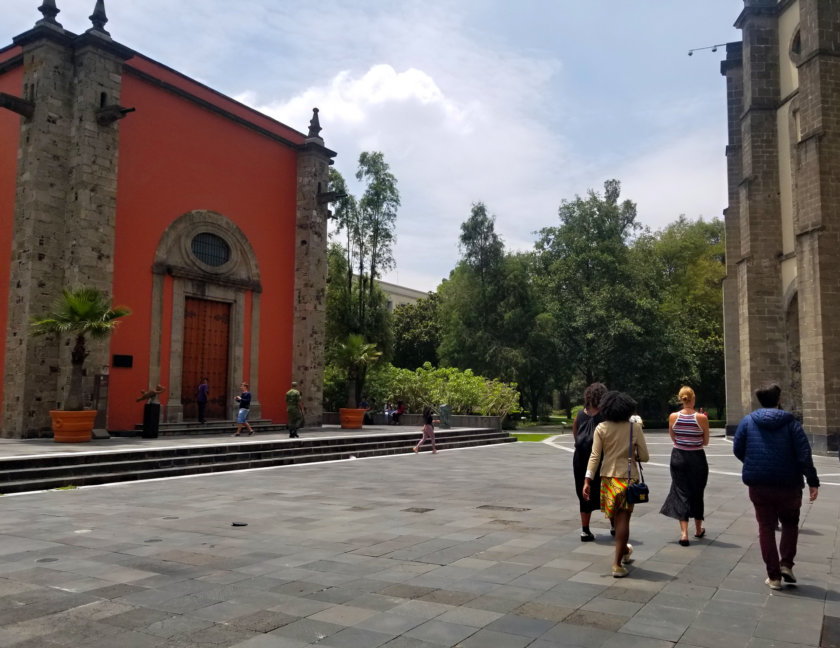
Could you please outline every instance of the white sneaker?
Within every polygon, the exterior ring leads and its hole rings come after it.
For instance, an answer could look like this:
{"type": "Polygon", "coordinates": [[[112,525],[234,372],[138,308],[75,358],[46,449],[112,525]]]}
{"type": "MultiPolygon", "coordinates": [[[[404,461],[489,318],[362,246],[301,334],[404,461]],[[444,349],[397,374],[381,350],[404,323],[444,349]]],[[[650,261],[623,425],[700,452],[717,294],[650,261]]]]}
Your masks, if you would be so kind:
{"type": "Polygon", "coordinates": [[[796,583],[797,579],[793,573],[792,568],[785,566],[781,566],[780,570],[782,578],[786,583],[796,583]]]}
{"type": "Polygon", "coordinates": [[[781,580],[773,580],[768,577],[765,581],[765,583],[770,589],[775,590],[782,590],[783,588],[781,580]]]}

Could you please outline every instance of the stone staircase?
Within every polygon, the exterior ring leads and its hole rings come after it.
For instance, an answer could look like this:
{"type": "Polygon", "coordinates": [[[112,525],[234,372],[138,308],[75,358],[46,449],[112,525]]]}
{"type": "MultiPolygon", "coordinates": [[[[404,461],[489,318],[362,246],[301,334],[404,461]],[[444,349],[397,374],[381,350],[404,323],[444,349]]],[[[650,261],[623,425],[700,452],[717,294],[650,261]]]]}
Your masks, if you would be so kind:
{"type": "MultiPolygon", "coordinates": [[[[295,464],[410,453],[419,436],[417,430],[378,433],[361,431],[352,435],[325,436],[323,432],[310,436],[303,432],[301,438],[262,439],[258,436],[236,438],[220,444],[215,438],[207,444],[141,448],[128,450],[81,452],[0,459],[0,494],[69,487],[288,465],[295,464]]],[[[506,432],[490,429],[457,429],[436,431],[436,444],[439,450],[489,445],[512,442],[517,440],[506,432]]],[[[224,431],[230,435],[230,424],[226,422],[224,431]]],[[[200,427],[206,432],[208,424],[200,427]]],[[[430,450],[427,444],[422,451],[430,450]]]]}
{"type": "MultiPolygon", "coordinates": [[[[232,435],[236,428],[236,423],[231,420],[223,420],[219,421],[212,421],[202,424],[195,421],[176,423],[159,423],[158,437],[190,437],[216,435],[232,435]]],[[[287,430],[287,426],[283,424],[276,424],[267,419],[248,420],[256,433],[275,433],[287,430]]],[[[143,424],[137,424],[133,430],[110,432],[111,436],[124,437],[142,436],[143,424]]]]}

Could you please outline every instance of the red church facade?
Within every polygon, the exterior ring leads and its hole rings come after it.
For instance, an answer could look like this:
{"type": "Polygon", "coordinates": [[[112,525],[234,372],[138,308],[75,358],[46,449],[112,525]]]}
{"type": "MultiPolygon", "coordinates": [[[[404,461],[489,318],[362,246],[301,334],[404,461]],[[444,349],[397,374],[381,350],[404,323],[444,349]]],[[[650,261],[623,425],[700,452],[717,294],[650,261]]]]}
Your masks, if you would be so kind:
{"type": "Polygon", "coordinates": [[[43,312],[64,286],[93,285],[110,293],[115,304],[128,306],[133,312],[88,360],[86,390],[94,396],[94,374],[107,375],[105,426],[113,431],[131,428],[142,419],[142,407],[135,402],[140,389],[162,383],[169,388],[160,398],[166,422],[195,419],[195,390],[206,374],[211,386],[209,418],[231,418],[240,381],[249,381],[254,398],[252,417],[286,421],[284,394],[293,380],[300,382],[309,412],[319,412],[323,369],[323,297],[326,273],[327,170],[334,153],[324,147],[316,112],[306,136],[112,40],[104,28],[104,3],[97,2],[93,27],[79,37],[63,29],[50,11],[30,30],[0,52],[0,160],[0,246],[12,263],[0,263],[0,305],[0,330],[5,330],[2,436],[11,437],[47,435],[49,409],[60,407],[67,387],[69,348],[27,336],[27,320],[43,312]]]}

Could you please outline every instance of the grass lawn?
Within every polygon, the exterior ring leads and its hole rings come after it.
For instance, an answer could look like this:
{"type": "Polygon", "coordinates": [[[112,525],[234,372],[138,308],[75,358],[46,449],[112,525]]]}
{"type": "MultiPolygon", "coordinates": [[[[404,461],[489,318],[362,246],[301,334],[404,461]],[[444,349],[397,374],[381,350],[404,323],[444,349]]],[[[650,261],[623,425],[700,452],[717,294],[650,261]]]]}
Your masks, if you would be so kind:
{"type": "Polygon", "coordinates": [[[539,433],[512,431],[511,435],[515,437],[518,441],[533,442],[539,442],[556,435],[558,433],[539,433]]]}

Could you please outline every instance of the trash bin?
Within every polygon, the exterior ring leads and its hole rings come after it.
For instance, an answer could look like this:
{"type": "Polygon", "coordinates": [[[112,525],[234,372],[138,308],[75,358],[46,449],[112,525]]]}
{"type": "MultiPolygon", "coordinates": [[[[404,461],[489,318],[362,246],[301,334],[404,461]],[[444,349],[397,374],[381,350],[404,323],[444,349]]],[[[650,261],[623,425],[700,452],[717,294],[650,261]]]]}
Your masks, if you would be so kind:
{"type": "Polygon", "coordinates": [[[161,406],[159,403],[148,403],[144,406],[143,419],[143,426],[141,436],[144,438],[157,438],[159,431],[160,410],[161,406]]]}
{"type": "Polygon", "coordinates": [[[451,407],[446,404],[442,404],[439,409],[439,416],[440,424],[441,428],[447,428],[447,429],[451,427],[451,407]]]}

